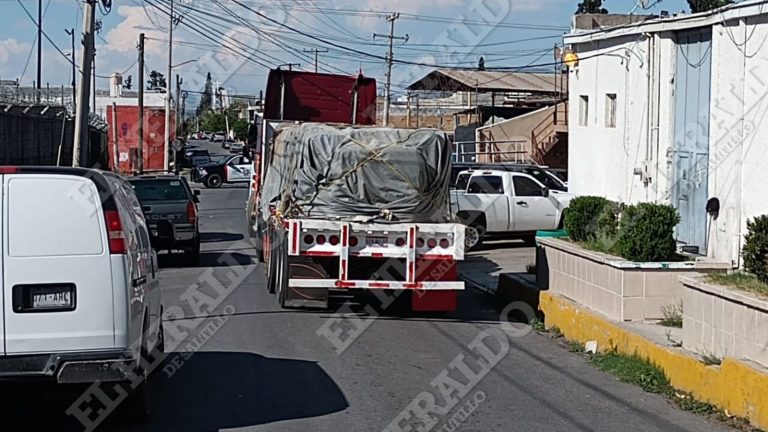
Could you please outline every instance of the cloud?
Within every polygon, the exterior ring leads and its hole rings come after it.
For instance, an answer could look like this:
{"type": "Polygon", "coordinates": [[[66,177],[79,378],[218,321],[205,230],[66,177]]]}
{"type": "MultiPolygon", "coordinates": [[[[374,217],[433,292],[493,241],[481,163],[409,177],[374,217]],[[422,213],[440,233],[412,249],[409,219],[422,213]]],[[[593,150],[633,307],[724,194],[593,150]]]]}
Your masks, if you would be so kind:
{"type": "Polygon", "coordinates": [[[0,65],[2,65],[2,69],[0,71],[6,72],[6,70],[11,70],[7,66],[13,65],[16,73],[21,73],[21,69],[25,62],[26,56],[29,52],[31,45],[27,43],[23,43],[13,38],[9,38],[4,40],[0,40],[0,65]]]}

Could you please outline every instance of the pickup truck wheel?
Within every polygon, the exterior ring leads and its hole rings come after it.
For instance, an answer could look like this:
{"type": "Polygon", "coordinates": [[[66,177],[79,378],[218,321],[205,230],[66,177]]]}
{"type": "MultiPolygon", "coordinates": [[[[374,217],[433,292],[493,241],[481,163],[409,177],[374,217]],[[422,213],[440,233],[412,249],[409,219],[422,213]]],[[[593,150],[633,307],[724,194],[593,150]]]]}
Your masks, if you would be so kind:
{"type": "Polygon", "coordinates": [[[195,266],[199,263],[200,249],[200,240],[199,236],[194,240],[193,240],[191,245],[186,248],[184,252],[185,261],[188,266],[195,266]]]}
{"type": "Polygon", "coordinates": [[[220,188],[222,184],[222,177],[218,174],[213,174],[208,177],[208,178],[206,182],[206,186],[210,188],[220,188]]]}
{"type": "Polygon", "coordinates": [[[473,250],[481,246],[483,241],[483,238],[485,234],[485,228],[478,224],[474,224],[466,227],[465,240],[465,248],[468,250],[473,250]]]}

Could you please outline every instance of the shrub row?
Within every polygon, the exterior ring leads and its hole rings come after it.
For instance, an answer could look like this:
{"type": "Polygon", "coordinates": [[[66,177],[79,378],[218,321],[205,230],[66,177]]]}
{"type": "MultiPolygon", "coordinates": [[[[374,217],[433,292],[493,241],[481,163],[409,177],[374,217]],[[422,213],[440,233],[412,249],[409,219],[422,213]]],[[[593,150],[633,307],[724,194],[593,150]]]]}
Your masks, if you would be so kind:
{"type": "Polygon", "coordinates": [[[589,244],[599,244],[603,252],[616,254],[631,261],[652,262],[672,260],[676,258],[676,242],[674,238],[674,230],[680,219],[675,209],[668,205],[645,203],[625,207],[601,197],[586,196],[574,198],[565,214],[564,225],[572,240],[589,244]]]}

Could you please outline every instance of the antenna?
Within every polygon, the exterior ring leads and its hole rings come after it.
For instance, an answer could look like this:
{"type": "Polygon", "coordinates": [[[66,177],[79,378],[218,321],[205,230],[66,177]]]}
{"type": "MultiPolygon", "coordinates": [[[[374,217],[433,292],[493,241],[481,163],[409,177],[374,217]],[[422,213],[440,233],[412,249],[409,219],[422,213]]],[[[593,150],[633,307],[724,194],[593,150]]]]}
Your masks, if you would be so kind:
{"type": "Polygon", "coordinates": [[[630,13],[630,15],[635,13],[636,10],[640,8],[644,10],[648,10],[654,7],[663,1],[661,0],[636,0],[636,2],[635,6],[630,13]]]}

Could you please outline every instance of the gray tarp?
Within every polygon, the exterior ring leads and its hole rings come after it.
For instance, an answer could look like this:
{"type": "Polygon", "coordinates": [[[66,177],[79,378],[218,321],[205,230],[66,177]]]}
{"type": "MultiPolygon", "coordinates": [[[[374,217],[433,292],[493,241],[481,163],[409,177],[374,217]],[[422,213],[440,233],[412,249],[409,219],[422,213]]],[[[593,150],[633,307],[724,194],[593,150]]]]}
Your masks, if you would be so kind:
{"type": "Polygon", "coordinates": [[[451,163],[451,146],[445,134],[432,129],[413,130],[374,128],[341,128],[320,124],[301,124],[282,130],[275,139],[273,157],[268,169],[263,191],[262,212],[266,220],[269,214],[269,205],[275,205],[284,215],[317,219],[336,219],[362,221],[389,221],[435,223],[449,222],[451,216],[448,198],[451,163]]]}

